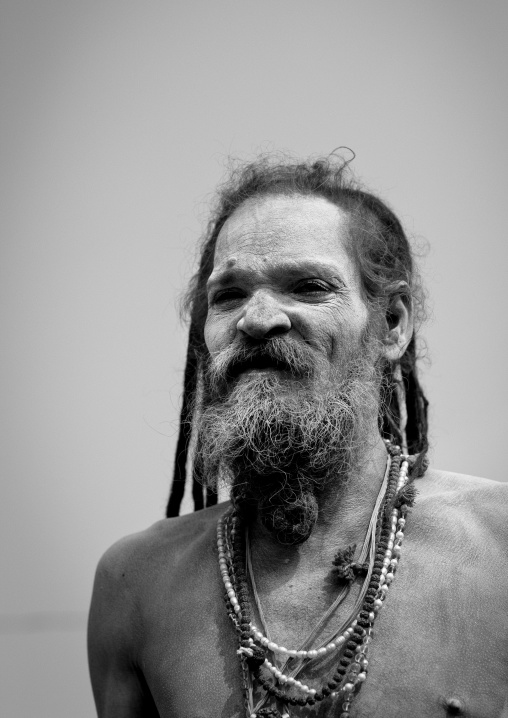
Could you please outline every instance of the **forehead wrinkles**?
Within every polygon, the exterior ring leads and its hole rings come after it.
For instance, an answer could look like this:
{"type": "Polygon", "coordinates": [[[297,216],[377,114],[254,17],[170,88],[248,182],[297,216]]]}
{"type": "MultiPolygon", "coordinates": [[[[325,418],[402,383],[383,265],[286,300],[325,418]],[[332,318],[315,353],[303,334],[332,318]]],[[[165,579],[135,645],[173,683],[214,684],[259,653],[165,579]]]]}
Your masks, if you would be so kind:
{"type": "Polygon", "coordinates": [[[248,208],[240,207],[227,221],[219,234],[216,249],[216,259],[221,259],[238,251],[250,253],[269,253],[273,248],[274,241],[287,239],[295,235],[297,228],[294,221],[286,213],[280,212],[276,217],[271,213],[268,217],[262,213],[256,204],[248,208]]]}
{"type": "Polygon", "coordinates": [[[322,197],[297,195],[293,196],[268,195],[247,200],[234,211],[220,231],[215,250],[212,274],[227,268],[233,268],[239,261],[257,258],[265,264],[274,254],[280,256],[288,255],[296,260],[313,257],[338,261],[341,277],[346,277],[350,285],[362,289],[355,253],[352,249],[351,218],[347,211],[322,197]]]}
{"type": "Polygon", "coordinates": [[[232,229],[220,234],[217,242],[215,254],[215,262],[219,263],[241,252],[243,254],[267,254],[272,250],[275,241],[284,237],[289,237],[291,233],[287,228],[282,232],[265,229],[265,230],[254,231],[245,226],[232,229]]]}
{"type": "Polygon", "coordinates": [[[348,217],[344,211],[324,198],[313,196],[285,196],[269,195],[264,197],[250,198],[238,207],[228,219],[220,231],[216,247],[215,257],[223,259],[228,253],[233,253],[237,250],[260,253],[269,253],[275,249],[274,242],[279,240],[290,249],[317,251],[322,254],[329,253],[334,255],[344,249],[349,222],[348,217]]]}

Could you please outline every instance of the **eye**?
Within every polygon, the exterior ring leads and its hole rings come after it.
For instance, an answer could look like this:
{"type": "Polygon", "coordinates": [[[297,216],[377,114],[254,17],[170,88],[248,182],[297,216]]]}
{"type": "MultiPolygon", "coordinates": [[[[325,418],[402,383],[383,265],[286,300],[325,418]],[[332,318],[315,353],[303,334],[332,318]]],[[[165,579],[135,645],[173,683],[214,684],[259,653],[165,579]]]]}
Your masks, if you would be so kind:
{"type": "Polygon", "coordinates": [[[331,289],[329,285],[319,280],[313,279],[308,279],[300,282],[297,285],[294,289],[294,293],[299,294],[310,296],[318,296],[324,293],[330,293],[331,289]]]}
{"type": "Polygon", "coordinates": [[[214,305],[223,305],[232,302],[238,301],[244,298],[244,293],[240,289],[234,288],[229,288],[218,291],[212,295],[210,303],[214,305]]]}

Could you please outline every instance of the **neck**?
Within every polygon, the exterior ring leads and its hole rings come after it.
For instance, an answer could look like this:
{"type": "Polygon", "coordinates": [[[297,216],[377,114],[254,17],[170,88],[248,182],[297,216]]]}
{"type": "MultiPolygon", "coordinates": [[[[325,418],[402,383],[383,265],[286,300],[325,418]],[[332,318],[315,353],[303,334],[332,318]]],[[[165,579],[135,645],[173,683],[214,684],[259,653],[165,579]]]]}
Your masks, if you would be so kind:
{"type": "Polygon", "coordinates": [[[334,555],[339,547],[362,543],[370,520],[383,479],[386,467],[387,453],[384,442],[376,431],[376,437],[369,445],[368,457],[359,464],[345,482],[342,479],[340,485],[332,483],[321,493],[318,499],[319,509],[317,521],[308,539],[303,543],[295,545],[285,545],[278,542],[259,520],[255,521],[250,530],[250,537],[254,562],[263,565],[263,571],[276,572],[283,568],[311,566],[315,568],[321,566],[330,568],[334,555]]]}

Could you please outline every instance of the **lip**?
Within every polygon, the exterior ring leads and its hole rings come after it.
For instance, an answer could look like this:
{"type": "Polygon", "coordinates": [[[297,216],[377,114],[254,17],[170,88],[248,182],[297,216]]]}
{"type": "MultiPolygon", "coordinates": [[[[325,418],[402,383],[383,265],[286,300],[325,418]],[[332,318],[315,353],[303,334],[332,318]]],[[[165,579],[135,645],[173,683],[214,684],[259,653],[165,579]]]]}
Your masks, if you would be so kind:
{"type": "Polygon", "coordinates": [[[289,367],[284,363],[272,358],[264,357],[255,357],[241,360],[233,366],[230,371],[230,375],[233,379],[239,376],[239,375],[251,372],[257,372],[262,373],[270,371],[289,371],[289,367]]]}
{"type": "Polygon", "coordinates": [[[245,369],[241,371],[238,375],[243,375],[257,373],[266,373],[274,371],[279,372],[283,371],[282,369],[275,367],[251,367],[245,369]]]}

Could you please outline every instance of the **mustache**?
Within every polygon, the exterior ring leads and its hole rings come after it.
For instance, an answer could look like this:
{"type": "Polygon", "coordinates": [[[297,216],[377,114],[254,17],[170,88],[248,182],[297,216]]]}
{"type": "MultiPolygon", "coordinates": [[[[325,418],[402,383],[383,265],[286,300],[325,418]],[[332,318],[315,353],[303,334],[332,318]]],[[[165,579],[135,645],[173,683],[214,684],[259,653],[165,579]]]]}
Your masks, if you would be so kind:
{"type": "Polygon", "coordinates": [[[237,378],[243,372],[254,369],[273,369],[290,373],[293,378],[300,379],[306,379],[311,377],[315,370],[315,359],[311,349],[305,344],[286,337],[274,337],[261,342],[250,339],[246,339],[241,342],[229,346],[209,360],[206,370],[207,379],[212,386],[226,385],[237,378]]]}

